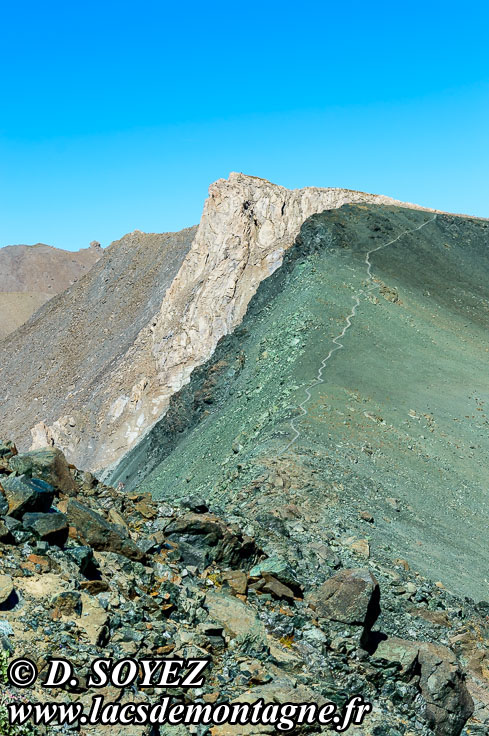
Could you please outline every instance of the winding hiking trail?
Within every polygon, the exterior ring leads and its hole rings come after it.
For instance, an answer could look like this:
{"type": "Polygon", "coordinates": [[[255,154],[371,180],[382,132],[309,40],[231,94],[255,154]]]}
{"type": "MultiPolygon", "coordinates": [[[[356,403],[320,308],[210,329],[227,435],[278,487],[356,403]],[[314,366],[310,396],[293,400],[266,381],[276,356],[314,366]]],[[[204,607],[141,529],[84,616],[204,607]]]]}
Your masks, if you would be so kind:
{"type": "Polygon", "coordinates": [[[334,345],[320,364],[316,377],[310,385],[304,389],[306,397],[297,407],[303,413],[291,419],[290,426],[294,433],[294,437],[289,441],[280,454],[284,454],[297,440],[302,433],[297,429],[296,422],[306,416],[308,412],[306,406],[312,397],[311,390],[316,386],[324,382],[323,373],[327,363],[335,352],[345,347],[340,341],[352,325],[352,321],[356,315],[358,307],[360,306],[360,297],[365,295],[377,287],[372,276],[372,265],[370,258],[372,254],[389,246],[395,243],[406,235],[420,230],[428,224],[436,219],[437,214],[417,227],[404,231],[395,238],[368,251],[365,256],[364,262],[367,267],[367,285],[370,281],[370,286],[360,290],[353,296],[354,304],[351,311],[346,318],[345,324],[341,332],[331,340],[334,345]]]}

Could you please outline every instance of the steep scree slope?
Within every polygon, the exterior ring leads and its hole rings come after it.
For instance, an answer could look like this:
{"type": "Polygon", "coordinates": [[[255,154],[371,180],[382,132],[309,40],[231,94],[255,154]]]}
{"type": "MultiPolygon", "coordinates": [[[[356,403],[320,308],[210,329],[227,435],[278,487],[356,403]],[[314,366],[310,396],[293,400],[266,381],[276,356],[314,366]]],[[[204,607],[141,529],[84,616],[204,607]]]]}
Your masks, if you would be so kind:
{"type": "MultiPolygon", "coordinates": [[[[237,510],[250,520],[250,531],[265,544],[281,529],[280,509],[289,502],[297,508],[296,530],[286,538],[284,555],[296,536],[299,547],[337,535],[352,544],[364,538],[378,560],[401,557],[432,579],[440,580],[450,589],[479,599],[489,599],[487,529],[489,521],[487,466],[489,453],[487,364],[489,349],[489,222],[440,215],[432,222],[429,214],[400,208],[358,205],[313,216],[304,225],[295,246],[287,253],[283,267],[261,284],[240,327],[221,340],[211,360],[193,373],[190,383],[171,399],[169,412],[120,465],[110,480],[124,482],[127,489],[149,490],[158,498],[176,499],[193,492],[233,513],[237,510]],[[298,408],[346,319],[358,294],[361,304],[340,349],[325,366],[322,383],[312,386],[306,417],[298,408]],[[426,222],[426,226],[371,254],[376,289],[368,291],[365,253],[426,222]],[[284,449],[294,435],[290,423],[294,417],[300,436],[288,450],[284,449]],[[363,511],[374,520],[370,524],[358,515],[363,511]]],[[[358,548],[368,555],[368,545],[358,548]]]]}
{"type": "Polygon", "coordinates": [[[71,285],[89,270],[104,253],[98,245],[75,252],[67,251],[42,244],[31,245],[14,245],[0,248],[0,339],[13,331],[22,324],[44,303],[71,285]]]}
{"type": "MultiPolygon", "coordinates": [[[[19,446],[26,450],[31,443],[31,428],[37,424],[34,434],[34,446],[50,444],[57,431],[64,436],[70,459],[78,456],[89,457],[99,439],[100,425],[97,409],[107,398],[107,377],[132,347],[139,332],[150,323],[189,249],[195,230],[191,228],[175,234],[146,234],[136,231],[115,242],[106,250],[102,259],[79,281],[40,309],[29,322],[3,340],[0,353],[0,393],[4,430],[19,440],[19,446]],[[47,429],[43,422],[53,425],[52,434],[47,429]]],[[[130,395],[130,401],[137,402],[137,388],[130,395]]]]}

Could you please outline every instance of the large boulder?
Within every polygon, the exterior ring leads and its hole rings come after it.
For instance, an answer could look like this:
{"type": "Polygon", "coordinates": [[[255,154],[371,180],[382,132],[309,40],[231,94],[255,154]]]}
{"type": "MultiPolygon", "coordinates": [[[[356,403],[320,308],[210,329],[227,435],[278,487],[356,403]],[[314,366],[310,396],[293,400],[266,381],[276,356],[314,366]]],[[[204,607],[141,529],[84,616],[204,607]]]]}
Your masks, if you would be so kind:
{"type": "Polygon", "coordinates": [[[180,554],[185,563],[203,569],[214,561],[218,562],[222,565],[232,567],[250,566],[256,558],[258,552],[253,540],[245,535],[234,525],[227,525],[220,519],[212,514],[189,513],[169,523],[164,532],[168,538],[178,544],[180,554]]]}
{"type": "Polygon", "coordinates": [[[464,677],[453,652],[445,646],[431,643],[421,643],[418,656],[421,669],[420,684],[422,694],[426,702],[426,718],[437,736],[459,736],[466,722],[474,711],[474,704],[465,684],[464,677]]]}
{"type": "Polygon", "coordinates": [[[72,493],[77,490],[75,482],[71,475],[69,467],[64,454],[57,448],[53,447],[17,454],[9,460],[9,464],[12,471],[16,471],[20,475],[24,474],[29,477],[41,479],[48,483],[56,489],[65,493],[72,493]]]}
{"type": "Polygon", "coordinates": [[[108,522],[99,514],[77,501],[70,499],[67,505],[66,512],[70,526],[74,527],[79,541],[90,546],[94,549],[118,553],[133,560],[140,561],[144,558],[144,553],[124,532],[123,528],[108,522]]]}
{"type": "Polygon", "coordinates": [[[32,530],[38,538],[49,543],[62,545],[66,541],[68,534],[68,520],[65,514],[58,512],[51,513],[25,513],[22,519],[23,528],[32,530]]]}
{"type": "Polygon", "coordinates": [[[330,578],[309,596],[309,602],[315,609],[319,618],[323,618],[351,625],[363,626],[365,630],[370,630],[378,617],[380,610],[379,602],[380,598],[380,591],[378,582],[369,570],[360,568],[342,570],[330,578]]]}
{"type": "Polygon", "coordinates": [[[233,641],[233,646],[244,651],[249,655],[260,656],[268,652],[268,646],[265,626],[252,607],[247,605],[234,597],[211,591],[206,595],[204,606],[208,609],[210,619],[220,624],[224,630],[227,639],[233,641]]]}
{"type": "Polygon", "coordinates": [[[463,674],[454,653],[445,646],[424,642],[411,641],[391,637],[380,642],[375,652],[373,662],[384,663],[388,666],[397,665],[399,669],[399,675],[404,681],[417,683],[423,699],[426,719],[436,736],[459,736],[465,724],[474,711],[474,704],[465,683],[463,674]]]}
{"type": "Polygon", "coordinates": [[[13,517],[19,519],[27,512],[47,512],[51,506],[54,498],[54,490],[52,486],[42,480],[23,476],[12,476],[2,479],[2,486],[8,506],[8,515],[13,517]]]}

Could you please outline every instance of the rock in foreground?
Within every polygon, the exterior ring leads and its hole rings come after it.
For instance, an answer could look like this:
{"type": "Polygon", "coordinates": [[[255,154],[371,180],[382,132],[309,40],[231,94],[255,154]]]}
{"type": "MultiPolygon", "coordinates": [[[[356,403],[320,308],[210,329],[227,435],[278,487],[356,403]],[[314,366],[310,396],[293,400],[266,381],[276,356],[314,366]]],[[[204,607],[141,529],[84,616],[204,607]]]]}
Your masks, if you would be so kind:
{"type": "MultiPolygon", "coordinates": [[[[64,488],[50,486],[51,507],[32,510],[17,504],[11,517],[6,497],[0,522],[5,530],[0,545],[0,603],[4,646],[14,655],[30,657],[43,670],[50,655],[58,654],[75,663],[80,680],[76,688],[63,695],[68,701],[90,704],[93,693],[86,685],[86,674],[93,658],[209,657],[211,662],[203,688],[180,693],[185,699],[209,703],[238,701],[261,696],[277,702],[345,702],[347,695],[359,691],[375,705],[366,734],[459,736],[473,711],[471,667],[465,670],[452,648],[425,639],[435,631],[422,619],[411,618],[422,640],[410,640],[373,630],[377,620],[394,628],[405,603],[391,594],[384,571],[346,567],[330,575],[326,566],[321,581],[301,580],[299,567],[295,569],[278,553],[265,555],[257,542],[242,531],[236,516],[230,524],[203,504],[192,504],[199,512],[158,502],[140,493],[125,495],[70,467],[70,481],[64,488]],[[383,587],[388,613],[377,619],[383,587]],[[366,650],[357,631],[370,633],[366,650]]],[[[457,602],[433,586],[433,595],[448,614],[454,640],[471,626],[487,626],[474,609],[465,608],[461,619],[457,602]]],[[[39,464],[31,463],[32,478],[15,474],[27,469],[25,457],[19,465],[13,446],[0,473],[0,483],[6,488],[46,482],[35,477],[39,464]]],[[[158,691],[121,692],[122,701],[158,702],[158,691]]],[[[212,732],[240,736],[242,727],[219,726],[212,732]]],[[[50,699],[36,684],[32,699],[50,699]]],[[[193,731],[181,727],[182,736],[193,731]]],[[[137,732],[150,735],[149,727],[137,732]]],[[[19,695],[11,688],[11,698],[19,695]]]]}

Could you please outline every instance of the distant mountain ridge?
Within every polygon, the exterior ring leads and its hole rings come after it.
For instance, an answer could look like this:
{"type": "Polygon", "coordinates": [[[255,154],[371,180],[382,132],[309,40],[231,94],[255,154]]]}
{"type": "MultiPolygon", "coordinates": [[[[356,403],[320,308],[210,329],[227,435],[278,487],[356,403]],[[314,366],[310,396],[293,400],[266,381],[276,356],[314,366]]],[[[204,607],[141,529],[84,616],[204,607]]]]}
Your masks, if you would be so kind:
{"type": "MultiPolygon", "coordinates": [[[[112,376],[125,357],[131,365],[131,351],[141,330],[149,326],[191,245],[196,228],[191,228],[175,234],[148,234],[136,231],[111,244],[96,263],[77,281],[45,304],[24,324],[0,343],[0,400],[3,409],[2,430],[7,433],[12,430],[24,449],[32,444],[31,430],[38,425],[34,433],[38,446],[51,445],[52,439],[43,429],[43,424],[52,427],[61,416],[70,456],[81,452],[90,454],[110,436],[110,425],[107,431],[100,420],[99,403],[116,400],[121,390],[112,397],[106,390],[107,377],[112,376]]],[[[131,397],[137,401],[137,388],[131,397]]]]}
{"type": "Polygon", "coordinates": [[[47,301],[57,294],[63,291],[85,274],[100,258],[104,252],[97,242],[88,248],[73,252],[38,243],[34,245],[11,245],[0,248],[0,339],[12,332],[29,319],[29,317],[47,301]]]}

